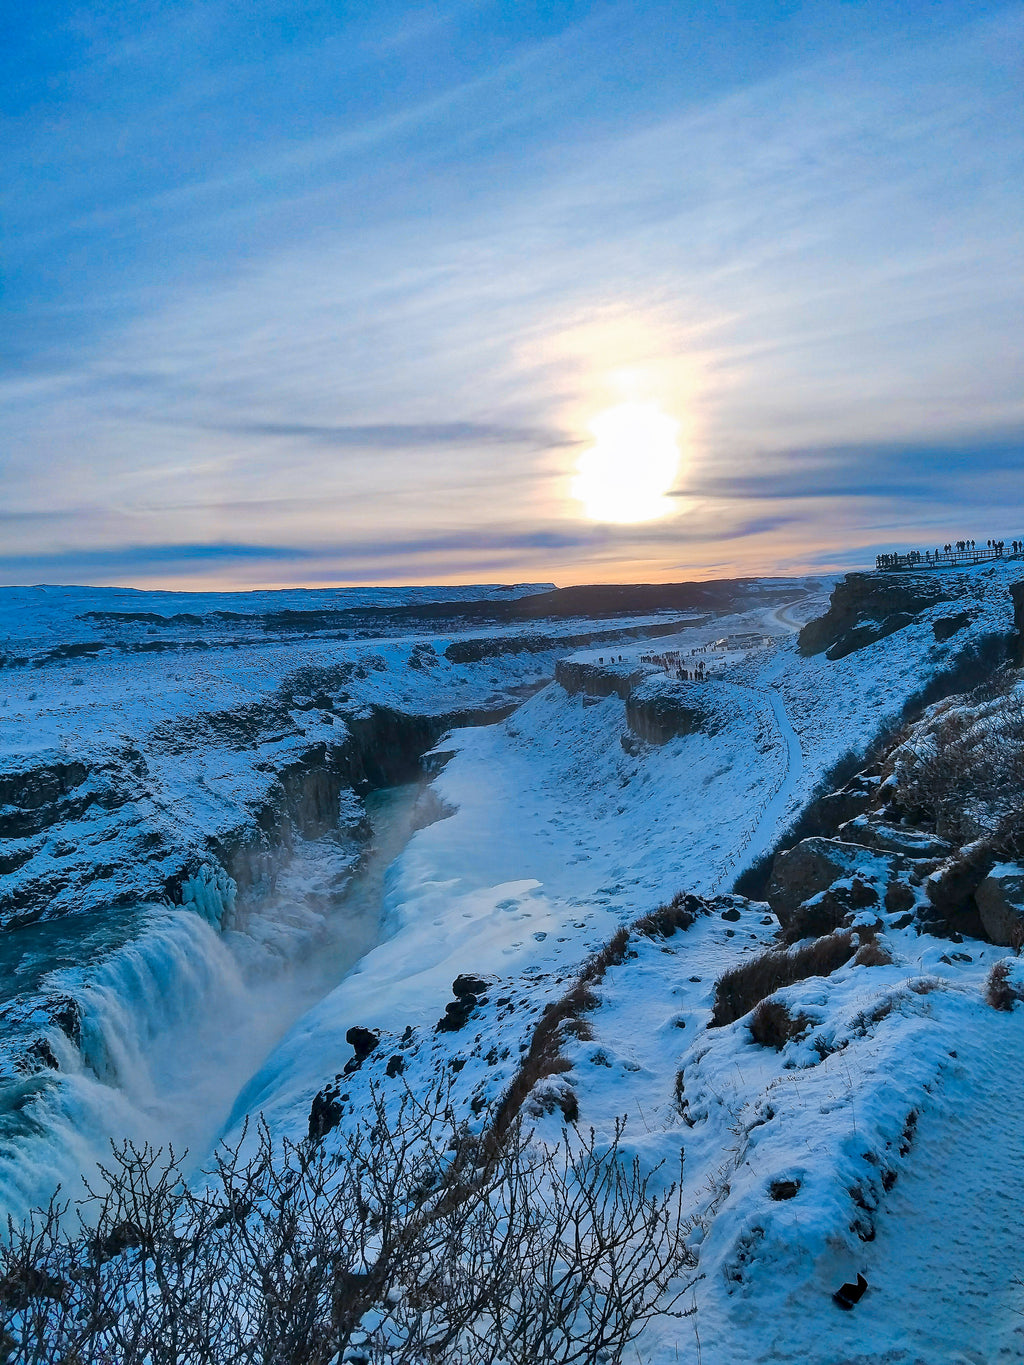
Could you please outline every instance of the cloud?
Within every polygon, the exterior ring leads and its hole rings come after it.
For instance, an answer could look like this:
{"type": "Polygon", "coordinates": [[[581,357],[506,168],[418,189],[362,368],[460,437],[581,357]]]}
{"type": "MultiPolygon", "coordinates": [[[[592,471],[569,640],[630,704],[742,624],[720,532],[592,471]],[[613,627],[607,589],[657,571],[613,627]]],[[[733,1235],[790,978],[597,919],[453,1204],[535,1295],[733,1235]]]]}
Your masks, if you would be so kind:
{"type": "Polygon", "coordinates": [[[978,432],[942,443],[886,443],[789,450],[762,455],[749,460],[750,468],[733,468],[722,474],[709,467],[698,471],[686,487],[675,488],[669,496],[681,499],[699,497],[749,502],[812,499],[894,499],[903,504],[931,504],[948,508],[953,501],[989,505],[1004,480],[1017,481],[1024,475],[1024,428],[1008,432],[978,432]]]}
{"type": "Polygon", "coordinates": [[[164,567],[177,568],[254,561],[290,561],[310,559],[310,552],[300,547],[226,544],[177,544],[91,548],[18,555],[0,555],[0,574],[6,577],[52,572],[98,572],[108,575],[124,570],[148,572],[164,567]]]}
{"type": "MultiPolygon", "coordinates": [[[[599,29],[546,32],[475,67],[417,65],[400,90],[353,87],[352,108],[328,118],[313,100],[305,128],[267,76],[325,71],[341,53],[337,88],[359,63],[352,44],[307,33],[293,55],[231,55],[225,6],[198,6],[211,29],[197,70],[179,71],[184,46],[172,16],[146,39],[150,63],[167,50],[168,68],[110,156],[111,130],[124,115],[112,104],[78,132],[76,173],[28,206],[40,222],[74,223],[57,250],[20,217],[19,334],[32,356],[0,392],[6,504],[33,510],[4,520],[7,574],[47,559],[101,572],[90,546],[110,541],[109,574],[159,573],[161,564],[317,572],[445,570],[445,555],[461,574],[497,562],[587,573],[717,562],[726,543],[732,564],[818,552],[822,523],[849,546],[872,543],[894,522],[911,528],[970,515],[978,523],[1012,515],[1024,419],[1018,238],[1024,145],[1009,54],[1024,31],[1022,6],[892,38],[884,22],[864,47],[771,63],[756,56],[761,29],[717,84],[650,47],[657,22],[636,35],[637,55],[662,81],[658,108],[586,106],[551,79],[571,49],[573,78],[596,90],[620,56],[591,46],[599,29]],[[593,417],[631,385],[681,419],[687,439],[675,517],[627,536],[581,525],[567,492],[575,450],[593,417]],[[262,101],[251,120],[274,137],[233,140],[245,99],[262,101]],[[254,548],[253,552],[187,554],[204,544],[254,548]],[[110,172],[92,193],[89,169],[99,158],[110,172]],[[180,160],[160,174],[161,137],[180,160]],[[203,125],[199,146],[171,133],[203,125]],[[148,554],[148,541],[179,555],[148,554]]],[[[26,133],[29,170],[55,144],[55,127],[39,118],[26,133]]],[[[359,37],[388,45],[385,11],[359,37]]],[[[442,50],[452,37],[437,15],[427,27],[442,50]]]]}
{"type": "Polygon", "coordinates": [[[207,428],[243,437],[298,439],[330,447],[387,450],[405,450],[420,447],[502,445],[527,446],[547,449],[568,447],[579,444],[579,439],[553,430],[533,429],[482,423],[454,421],[450,422],[362,425],[316,425],[308,423],[242,422],[207,428]]]}

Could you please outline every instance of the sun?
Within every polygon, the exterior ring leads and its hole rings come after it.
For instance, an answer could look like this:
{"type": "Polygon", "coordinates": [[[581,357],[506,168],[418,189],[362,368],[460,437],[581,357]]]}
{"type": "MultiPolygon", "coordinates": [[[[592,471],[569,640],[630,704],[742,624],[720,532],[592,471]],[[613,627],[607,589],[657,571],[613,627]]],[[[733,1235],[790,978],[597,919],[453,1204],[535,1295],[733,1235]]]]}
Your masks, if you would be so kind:
{"type": "Polygon", "coordinates": [[[676,479],[680,455],[678,440],[679,423],[651,403],[629,402],[614,407],[595,417],[589,425],[595,442],[580,458],[571,494],[582,503],[587,517],[597,523],[635,523],[653,520],[671,513],[674,503],[666,496],[676,479]]]}

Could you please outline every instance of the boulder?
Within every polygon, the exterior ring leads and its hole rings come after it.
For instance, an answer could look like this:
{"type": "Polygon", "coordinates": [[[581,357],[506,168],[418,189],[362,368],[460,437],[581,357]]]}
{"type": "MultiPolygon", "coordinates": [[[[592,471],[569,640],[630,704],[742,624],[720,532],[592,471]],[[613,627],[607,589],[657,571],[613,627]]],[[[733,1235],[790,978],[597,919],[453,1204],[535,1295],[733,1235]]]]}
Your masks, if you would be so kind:
{"type": "Polygon", "coordinates": [[[994,866],[995,859],[990,849],[980,843],[965,846],[959,853],[930,875],[925,883],[927,897],[934,914],[928,923],[933,926],[938,922],[944,923],[949,931],[976,937],[985,937],[975,893],[994,866]]]}
{"type": "Polygon", "coordinates": [[[911,911],[916,903],[916,897],[913,889],[905,881],[893,880],[888,884],[885,895],[885,908],[887,912],[894,914],[901,914],[911,911]]]}
{"type": "Polygon", "coordinates": [[[953,850],[951,844],[936,835],[910,827],[898,826],[860,816],[852,819],[842,826],[840,833],[845,840],[858,843],[883,852],[897,854],[913,860],[941,860],[949,857],[953,850]]]}
{"type": "Polygon", "coordinates": [[[361,1067],[363,1061],[373,1052],[380,1042],[380,1035],[374,1031],[361,1026],[353,1026],[346,1031],[346,1041],[353,1047],[355,1055],[347,1062],[344,1068],[345,1074],[350,1074],[361,1067]]]}
{"type": "Polygon", "coordinates": [[[1024,944],[1024,867],[1018,864],[997,864],[976,888],[975,899],[986,935],[995,944],[1020,949],[1024,944]]]}
{"type": "Polygon", "coordinates": [[[893,859],[891,855],[881,855],[860,845],[813,836],[776,855],[766,891],[766,900],[788,934],[796,931],[798,912],[803,904],[832,887],[833,883],[861,869],[868,870],[881,866],[889,873],[893,859]]]}

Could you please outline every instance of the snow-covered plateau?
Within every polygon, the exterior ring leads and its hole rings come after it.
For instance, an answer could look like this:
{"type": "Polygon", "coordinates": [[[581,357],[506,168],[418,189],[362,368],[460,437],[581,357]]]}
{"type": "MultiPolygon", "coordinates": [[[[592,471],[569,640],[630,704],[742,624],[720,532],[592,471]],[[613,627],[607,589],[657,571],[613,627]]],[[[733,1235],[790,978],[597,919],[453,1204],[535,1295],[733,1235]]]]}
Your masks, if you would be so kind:
{"type": "MultiPolygon", "coordinates": [[[[1024,1359],[1023,1145],[1024,947],[1024,559],[954,570],[558,591],[546,585],[203,595],[78,588],[0,589],[0,1203],[17,1220],[61,1189],[75,1198],[114,1139],[184,1150],[194,1180],[219,1141],[250,1143],[260,1114],[273,1138],[336,1155],[410,1097],[437,1095],[474,1131],[505,1131],[513,1108],[547,1152],[612,1142],[663,1193],[678,1175],[688,1270],[627,1350],[594,1361],[927,1365],[1024,1359]]],[[[374,1361],[372,1312],[336,1359],[374,1361]]]]}

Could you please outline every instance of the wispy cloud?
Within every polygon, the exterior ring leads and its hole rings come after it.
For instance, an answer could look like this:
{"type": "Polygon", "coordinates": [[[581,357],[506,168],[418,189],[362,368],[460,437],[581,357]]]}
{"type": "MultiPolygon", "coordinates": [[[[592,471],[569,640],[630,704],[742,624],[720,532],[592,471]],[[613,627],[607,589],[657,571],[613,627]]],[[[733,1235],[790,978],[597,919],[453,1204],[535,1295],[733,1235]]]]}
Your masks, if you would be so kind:
{"type": "MultiPolygon", "coordinates": [[[[189,66],[186,29],[169,10],[103,73],[83,68],[75,98],[103,94],[74,141],[55,118],[24,118],[24,160],[9,167],[8,203],[18,208],[47,148],[64,138],[65,196],[43,189],[16,217],[12,374],[0,388],[5,503],[3,576],[26,574],[41,555],[88,570],[98,543],[112,544],[109,573],[160,573],[145,545],[315,546],[315,556],[252,553],[252,577],[308,569],[322,580],[401,564],[414,577],[516,562],[543,576],[698,570],[726,556],[735,567],[814,559],[823,519],[848,546],[872,546],[900,516],[907,531],[967,515],[1001,533],[1021,470],[1024,289],[1018,267],[1024,152],[1010,52],[1024,34],[1024,6],[953,6],[947,23],[897,30],[884,15],[857,32],[857,41],[791,56],[753,4],[750,35],[725,27],[737,74],[710,76],[657,42],[678,8],[654,6],[642,32],[631,7],[609,4],[514,42],[463,68],[451,55],[474,6],[432,11],[424,30],[402,5],[268,56],[234,45],[230,6],[202,4],[203,58],[189,66]],[[635,389],[681,417],[686,445],[673,516],[657,528],[586,528],[568,494],[573,461],[591,415],[635,389]],[[629,20],[649,84],[640,111],[595,95],[615,65],[605,48],[629,20]],[[170,72],[119,137],[124,161],[89,179],[125,112],[105,90],[119,72],[136,98],[162,50],[170,72]],[[332,61],[360,98],[297,118],[287,80],[329,74],[332,61]],[[173,134],[174,121],[196,129],[209,111],[201,156],[173,134]],[[391,91],[371,63],[400,50],[413,66],[387,69],[391,91]],[[248,99],[264,139],[235,132],[248,99]],[[169,139],[166,175],[154,149],[169,139]]],[[[242,554],[193,561],[241,565],[242,554]]]]}
{"type": "Polygon", "coordinates": [[[553,430],[533,429],[474,422],[400,423],[368,425],[318,425],[306,423],[238,422],[233,424],[206,428],[245,438],[283,438],[342,448],[389,450],[409,450],[422,447],[514,445],[549,449],[579,445],[581,440],[553,430]]]}

